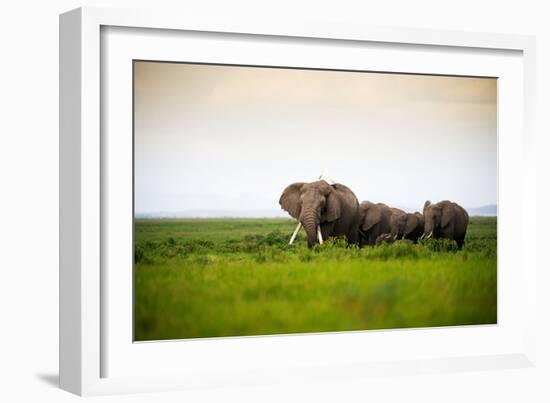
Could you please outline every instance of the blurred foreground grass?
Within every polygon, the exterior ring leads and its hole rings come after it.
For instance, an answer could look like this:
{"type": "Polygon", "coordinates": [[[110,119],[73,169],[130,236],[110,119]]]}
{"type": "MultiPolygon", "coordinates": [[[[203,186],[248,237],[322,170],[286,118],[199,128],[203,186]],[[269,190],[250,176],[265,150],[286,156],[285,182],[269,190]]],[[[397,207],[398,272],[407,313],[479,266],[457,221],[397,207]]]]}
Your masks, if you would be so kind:
{"type": "Polygon", "coordinates": [[[343,240],[331,240],[310,250],[306,246],[303,231],[292,246],[287,245],[296,221],[285,219],[201,219],[161,220],[141,219],[135,221],[135,337],[137,341],[208,337],[440,326],[496,323],[497,302],[496,217],[473,217],[468,230],[466,247],[458,252],[453,242],[429,240],[417,246],[405,241],[360,249],[346,246],[343,240]]]}

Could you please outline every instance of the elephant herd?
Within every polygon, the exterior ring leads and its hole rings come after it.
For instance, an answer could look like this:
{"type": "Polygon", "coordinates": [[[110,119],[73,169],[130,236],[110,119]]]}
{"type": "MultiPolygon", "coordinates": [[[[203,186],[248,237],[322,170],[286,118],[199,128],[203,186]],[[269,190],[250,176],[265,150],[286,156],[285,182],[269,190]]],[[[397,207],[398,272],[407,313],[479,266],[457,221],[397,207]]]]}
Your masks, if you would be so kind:
{"type": "Polygon", "coordinates": [[[294,183],[286,187],[279,200],[281,207],[297,220],[298,224],[289,242],[291,245],[302,225],[306,231],[309,248],[332,236],[344,236],[349,243],[361,246],[368,245],[377,245],[383,242],[391,243],[398,239],[407,239],[415,242],[424,237],[442,238],[456,241],[459,249],[463,246],[469,219],[468,214],[465,209],[456,203],[446,200],[437,203],[425,202],[423,212],[408,213],[397,208],[393,208],[383,203],[373,203],[367,200],[360,203],[354,193],[343,184],[330,184],[323,179],[310,183],[300,182],[294,183]]]}

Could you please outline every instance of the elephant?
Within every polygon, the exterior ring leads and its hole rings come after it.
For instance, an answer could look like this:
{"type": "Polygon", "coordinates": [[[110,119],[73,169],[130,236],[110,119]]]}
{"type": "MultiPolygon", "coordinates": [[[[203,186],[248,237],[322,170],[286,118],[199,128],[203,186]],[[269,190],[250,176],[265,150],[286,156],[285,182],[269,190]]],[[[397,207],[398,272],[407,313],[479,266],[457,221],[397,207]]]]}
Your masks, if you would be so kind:
{"type": "Polygon", "coordinates": [[[405,231],[404,238],[412,241],[416,244],[422,235],[423,235],[425,222],[423,213],[418,212],[413,213],[407,213],[407,222],[405,227],[405,231]]]}
{"type": "Polygon", "coordinates": [[[377,245],[377,246],[383,243],[386,243],[391,244],[395,242],[396,238],[390,233],[385,233],[378,236],[375,241],[375,245],[377,245]]]}
{"type": "Polygon", "coordinates": [[[338,183],[329,184],[324,179],[309,183],[299,182],[291,184],[284,189],[279,201],[280,206],[299,222],[290,242],[291,244],[302,224],[307,234],[307,243],[310,248],[318,242],[321,243],[330,236],[345,236],[349,244],[358,244],[358,225],[359,203],[354,193],[346,186],[338,183]]]}
{"type": "Polygon", "coordinates": [[[456,203],[446,200],[441,201],[433,204],[428,199],[424,205],[423,214],[424,212],[425,223],[423,237],[443,238],[456,241],[459,249],[462,249],[469,221],[469,216],[465,209],[456,203]]]}
{"type": "Polygon", "coordinates": [[[369,201],[363,201],[360,205],[359,224],[360,246],[369,245],[375,245],[377,237],[382,234],[389,233],[391,230],[390,223],[392,212],[390,207],[383,203],[373,203],[369,201]]]}
{"type": "Polygon", "coordinates": [[[420,212],[411,213],[407,213],[404,211],[396,208],[392,208],[392,215],[390,224],[391,228],[391,233],[395,239],[406,239],[417,243],[419,238],[421,237],[424,231],[424,217],[420,212]]]}
{"type": "Polygon", "coordinates": [[[403,238],[405,234],[405,230],[407,222],[407,213],[401,209],[395,208],[391,208],[390,228],[390,232],[394,238],[394,240],[403,238]]]}

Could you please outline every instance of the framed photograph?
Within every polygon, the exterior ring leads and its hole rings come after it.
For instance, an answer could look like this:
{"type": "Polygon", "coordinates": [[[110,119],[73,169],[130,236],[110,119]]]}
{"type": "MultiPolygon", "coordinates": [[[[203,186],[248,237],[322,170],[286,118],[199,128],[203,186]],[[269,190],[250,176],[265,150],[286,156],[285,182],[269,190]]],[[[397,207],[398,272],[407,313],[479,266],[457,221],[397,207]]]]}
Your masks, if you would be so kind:
{"type": "Polygon", "coordinates": [[[119,393],[355,376],[534,366],[535,244],[528,241],[535,228],[533,147],[534,39],[527,36],[317,24],[296,26],[266,21],[205,21],[153,12],[83,8],[60,16],[60,382],[63,389],[82,395],[119,393]]]}

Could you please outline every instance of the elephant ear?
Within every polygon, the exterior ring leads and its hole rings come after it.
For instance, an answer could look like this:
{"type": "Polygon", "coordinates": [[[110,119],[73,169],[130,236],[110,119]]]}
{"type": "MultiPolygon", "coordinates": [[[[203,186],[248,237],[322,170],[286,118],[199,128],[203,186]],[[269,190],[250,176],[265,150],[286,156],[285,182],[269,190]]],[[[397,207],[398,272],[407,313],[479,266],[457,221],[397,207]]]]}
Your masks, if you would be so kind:
{"type": "Polygon", "coordinates": [[[405,229],[405,234],[409,234],[413,232],[415,230],[419,223],[419,221],[418,217],[414,214],[408,214],[405,229]]]}
{"type": "Polygon", "coordinates": [[[340,217],[341,211],[340,201],[337,196],[335,191],[331,190],[326,197],[325,210],[326,208],[325,216],[325,220],[329,222],[334,221],[340,217]]]}
{"type": "Polygon", "coordinates": [[[381,221],[382,215],[381,209],[373,208],[372,207],[367,209],[364,219],[362,223],[362,231],[366,231],[370,230],[373,226],[379,222],[381,221]]]}
{"type": "Polygon", "coordinates": [[[306,183],[300,182],[288,185],[283,192],[280,198],[279,203],[283,209],[289,213],[293,218],[298,219],[300,215],[301,211],[301,199],[300,201],[301,190],[302,186],[306,183]]]}
{"type": "Polygon", "coordinates": [[[450,205],[449,205],[442,208],[441,225],[442,228],[446,227],[451,221],[454,217],[455,213],[454,208],[450,205]]]}

